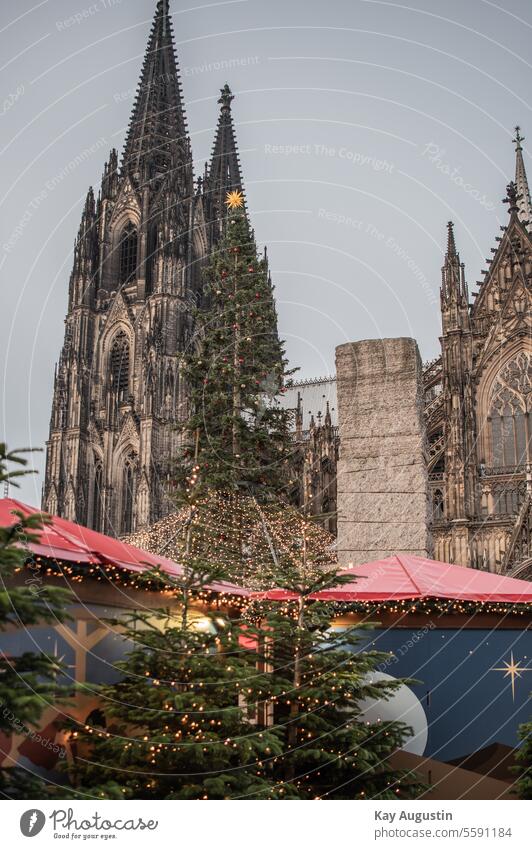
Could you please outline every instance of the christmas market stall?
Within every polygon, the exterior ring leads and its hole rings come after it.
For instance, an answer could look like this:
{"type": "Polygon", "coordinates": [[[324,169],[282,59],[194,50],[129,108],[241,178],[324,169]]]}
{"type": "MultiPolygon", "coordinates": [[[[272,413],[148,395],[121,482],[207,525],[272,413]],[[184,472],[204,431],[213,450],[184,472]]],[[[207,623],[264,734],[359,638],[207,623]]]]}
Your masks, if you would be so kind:
{"type": "MultiPolygon", "coordinates": [[[[99,706],[93,685],[113,682],[119,677],[115,664],[125,656],[129,644],[121,637],[119,621],[133,612],[168,608],[170,615],[180,616],[180,606],[171,587],[183,577],[184,567],[166,557],[153,554],[53,515],[38,534],[38,541],[27,540],[22,532],[18,544],[27,551],[26,565],[16,576],[17,584],[29,586],[36,595],[43,586],[60,586],[70,589],[72,600],[69,609],[70,619],[63,623],[17,627],[15,610],[12,627],[0,634],[0,649],[5,657],[18,657],[27,652],[40,652],[57,659],[57,687],[72,690],[67,713],[82,722],[99,706]],[[159,570],[161,578],[150,571],[159,570]]],[[[50,704],[42,717],[39,728],[29,734],[15,727],[12,736],[0,735],[0,757],[4,762],[24,764],[31,770],[53,770],[65,753],[62,736],[57,728],[57,721],[64,717],[58,705],[50,704]]],[[[212,615],[218,610],[231,614],[240,608],[247,595],[245,589],[217,580],[192,594],[189,616],[199,630],[212,628],[212,615]]],[[[0,527],[10,527],[18,523],[20,514],[30,516],[41,512],[12,498],[0,499],[0,527]]]]}
{"type": "MultiPolygon", "coordinates": [[[[414,728],[414,736],[407,742],[401,762],[424,774],[429,783],[440,785],[433,793],[433,798],[456,798],[457,786],[463,786],[464,793],[486,798],[507,794],[515,777],[509,770],[518,741],[518,725],[530,720],[532,681],[532,583],[478,570],[403,554],[341,570],[353,576],[353,582],[313,594],[310,598],[330,602],[334,610],[334,628],[356,628],[362,623],[375,622],[375,629],[360,632],[362,649],[375,649],[389,653],[389,657],[376,674],[380,678],[410,678],[417,682],[401,688],[392,700],[367,704],[367,719],[401,719],[414,728]]],[[[254,595],[259,599],[276,600],[288,605],[298,597],[280,588],[254,595]]]]}

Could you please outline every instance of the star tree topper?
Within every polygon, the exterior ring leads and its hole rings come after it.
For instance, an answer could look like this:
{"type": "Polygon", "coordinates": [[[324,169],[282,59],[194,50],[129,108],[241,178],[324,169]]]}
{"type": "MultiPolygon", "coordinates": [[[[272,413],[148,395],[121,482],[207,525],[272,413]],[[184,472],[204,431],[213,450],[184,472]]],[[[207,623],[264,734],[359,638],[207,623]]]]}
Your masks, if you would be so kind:
{"type": "Polygon", "coordinates": [[[242,207],[244,202],[243,197],[243,193],[237,190],[227,192],[226,200],[225,202],[229,209],[234,209],[242,207]]]}

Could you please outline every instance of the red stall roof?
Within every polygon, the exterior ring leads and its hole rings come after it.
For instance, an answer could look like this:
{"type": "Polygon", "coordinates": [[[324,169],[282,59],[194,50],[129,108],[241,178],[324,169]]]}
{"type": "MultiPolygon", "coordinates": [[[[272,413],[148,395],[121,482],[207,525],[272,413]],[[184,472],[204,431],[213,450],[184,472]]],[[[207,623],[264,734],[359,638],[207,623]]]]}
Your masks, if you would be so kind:
{"type": "MultiPolygon", "coordinates": [[[[478,602],[532,603],[532,582],[515,579],[500,575],[410,555],[402,554],[341,570],[357,579],[350,583],[314,594],[311,598],[324,600],[373,602],[428,599],[433,598],[478,602]]],[[[35,555],[77,564],[81,563],[115,566],[131,572],[142,572],[149,568],[158,566],[169,575],[180,576],[183,571],[182,566],[167,558],[153,554],[53,515],[50,523],[41,530],[39,543],[31,543],[27,546],[35,555]]],[[[14,499],[0,499],[0,526],[7,527],[15,523],[14,510],[29,515],[41,512],[14,499]]],[[[243,596],[249,594],[247,590],[219,580],[208,587],[214,591],[243,596]]],[[[253,593],[255,597],[284,600],[297,597],[284,589],[275,589],[265,593],[253,593]]]]}
{"type": "MultiPolygon", "coordinates": [[[[500,575],[411,555],[401,554],[342,570],[344,574],[356,576],[356,582],[349,583],[314,594],[309,598],[350,602],[416,600],[432,598],[479,602],[532,603],[532,582],[514,579],[500,575]]],[[[272,599],[285,600],[296,598],[295,594],[280,589],[253,595],[272,599]]]]}
{"type": "MultiPolygon", "coordinates": [[[[40,534],[39,543],[29,543],[27,547],[35,555],[76,564],[82,563],[115,566],[131,572],[142,572],[152,567],[159,567],[169,575],[178,576],[183,574],[183,567],[168,558],[152,554],[123,542],[56,516],[50,516],[51,523],[44,526],[40,534]]],[[[0,499],[0,526],[9,527],[17,521],[14,510],[28,516],[42,511],[11,498],[0,499]]],[[[247,590],[222,581],[218,581],[208,585],[211,590],[240,596],[248,594],[247,590]]]]}

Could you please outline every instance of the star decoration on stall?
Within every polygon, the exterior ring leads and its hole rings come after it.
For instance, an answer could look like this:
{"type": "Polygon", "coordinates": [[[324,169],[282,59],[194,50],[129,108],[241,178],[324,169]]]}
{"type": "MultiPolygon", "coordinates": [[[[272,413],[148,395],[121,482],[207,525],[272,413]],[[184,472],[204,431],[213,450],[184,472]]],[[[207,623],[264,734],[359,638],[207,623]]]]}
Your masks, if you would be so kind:
{"type": "Polygon", "coordinates": [[[54,680],[54,684],[57,685],[58,676],[66,674],[66,670],[71,669],[76,669],[75,664],[64,664],[66,653],[60,655],[57,640],[55,640],[53,655],[49,656],[52,663],[52,675],[54,680]]]}
{"type": "Polygon", "coordinates": [[[532,672],[531,668],[524,667],[520,665],[520,661],[515,662],[513,656],[513,652],[511,652],[510,662],[503,661],[504,666],[492,668],[490,671],[500,671],[505,673],[505,677],[511,677],[512,697],[512,701],[515,701],[515,683],[516,679],[521,677],[523,672],[532,672]]]}
{"type": "Polygon", "coordinates": [[[237,190],[234,190],[227,193],[225,202],[229,209],[234,209],[241,208],[244,202],[243,193],[237,190]]]}

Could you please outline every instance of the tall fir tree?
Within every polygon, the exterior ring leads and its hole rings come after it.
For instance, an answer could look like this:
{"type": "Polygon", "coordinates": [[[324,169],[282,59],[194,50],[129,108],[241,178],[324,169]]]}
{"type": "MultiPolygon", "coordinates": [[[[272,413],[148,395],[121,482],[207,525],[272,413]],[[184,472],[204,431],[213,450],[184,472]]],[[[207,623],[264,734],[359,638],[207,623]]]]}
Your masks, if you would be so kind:
{"type": "MultiPolygon", "coordinates": [[[[168,609],[132,616],[125,629],[123,620],[119,625],[132,646],[126,658],[117,664],[122,680],[100,688],[103,713],[90,725],[71,724],[71,741],[74,758],[70,774],[73,786],[71,791],[62,791],[62,796],[149,799],[211,799],[258,798],[268,799],[297,798],[297,790],[276,777],[276,759],[282,755],[282,729],[265,727],[253,713],[253,706],[271,694],[271,676],[257,668],[257,653],[244,647],[257,642],[258,638],[251,624],[244,626],[219,614],[201,617],[201,627],[187,603],[176,613],[168,609]]],[[[183,600],[183,586],[174,585],[177,598],[183,600]]]]}
{"type": "Polygon", "coordinates": [[[342,573],[334,562],[325,567],[310,542],[313,523],[302,524],[298,558],[294,557],[295,539],[289,557],[284,546],[278,549],[276,560],[275,589],[258,598],[247,613],[263,628],[264,664],[271,670],[272,716],[275,726],[283,731],[283,757],[277,760],[277,775],[296,789],[301,799],[373,799],[418,798],[425,789],[416,775],[394,767],[390,759],[412,734],[411,728],[401,721],[367,722],[363,715],[364,702],[389,700],[407,681],[400,679],[392,681],[379,675],[379,666],[386,666],[390,656],[382,652],[361,650],[362,632],[373,627],[371,623],[334,628],[335,605],[324,601],[331,589],[352,581],[352,575],[342,573]]]}
{"type": "MultiPolygon", "coordinates": [[[[28,573],[29,579],[23,584],[16,583],[15,578],[31,558],[28,547],[31,542],[38,542],[46,517],[36,514],[28,516],[20,511],[14,511],[13,522],[9,527],[0,527],[0,632],[16,627],[23,628],[38,624],[63,622],[67,617],[66,605],[71,595],[64,589],[45,586],[37,570],[28,573]]],[[[57,675],[60,670],[57,659],[43,653],[25,652],[17,657],[0,653],[0,732],[7,738],[22,734],[29,735],[35,729],[44,710],[51,704],[55,704],[60,693],[56,684],[57,675]]],[[[31,798],[42,794],[44,786],[36,774],[18,767],[7,757],[0,771],[0,795],[11,798],[31,798]]],[[[18,477],[29,473],[24,452],[9,452],[5,444],[0,442],[0,485],[7,481],[16,487],[18,477]]]]}
{"type": "Polygon", "coordinates": [[[278,403],[287,374],[284,350],[278,336],[276,308],[266,260],[258,256],[255,240],[249,224],[242,193],[236,190],[227,197],[228,210],[222,236],[205,272],[204,301],[195,313],[195,338],[186,360],[185,375],[189,391],[190,413],[185,426],[186,443],[182,473],[189,480],[194,468],[199,472],[202,490],[252,493],[261,500],[282,495],[287,484],[291,446],[289,414],[278,403]]]}

